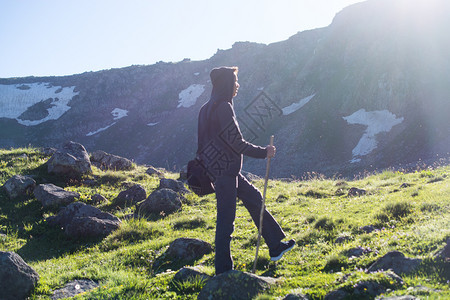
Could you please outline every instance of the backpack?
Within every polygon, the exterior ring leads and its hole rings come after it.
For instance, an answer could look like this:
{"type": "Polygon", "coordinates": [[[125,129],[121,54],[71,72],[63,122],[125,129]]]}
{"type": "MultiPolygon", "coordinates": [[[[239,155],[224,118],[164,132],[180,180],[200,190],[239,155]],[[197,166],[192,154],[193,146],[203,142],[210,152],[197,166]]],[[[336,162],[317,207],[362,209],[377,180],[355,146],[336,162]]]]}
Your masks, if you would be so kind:
{"type": "Polygon", "coordinates": [[[197,158],[196,158],[188,162],[187,169],[187,180],[189,188],[196,194],[199,196],[207,195],[215,192],[214,186],[210,178],[207,173],[206,169],[201,161],[197,158]]]}

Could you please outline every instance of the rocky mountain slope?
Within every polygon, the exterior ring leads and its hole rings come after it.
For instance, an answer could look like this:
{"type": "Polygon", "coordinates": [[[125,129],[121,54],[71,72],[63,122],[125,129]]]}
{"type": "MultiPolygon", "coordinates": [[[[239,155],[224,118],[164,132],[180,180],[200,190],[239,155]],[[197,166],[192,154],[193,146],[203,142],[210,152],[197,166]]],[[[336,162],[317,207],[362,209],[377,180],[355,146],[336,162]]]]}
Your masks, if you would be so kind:
{"type": "MultiPolygon", "coordinates": [[[[202,61],[185,60],[177,63],[159,63],[148,66],[138,66],[60,77],[35,77],[0,79],[0,147],[32,145],[47,146],[58,145],[68,140],[80,142],[91,152],[98,149],[171,170],[180,169],[196,152],[197,115],[201,105],[207,101],[211,90],[209,71],[215,66],[234,65],[239,67],[240,91],[234,102],[244,137],[258,144],[267,144],[270,135],[274,135],[278,151],[272,165],[272,174],[279,177],[300,176],[305,172],[348,175],[371,169],[449,157],[450,146],[450,37],[446,31],[450,24],[450,4],[442,0],[408,2],[404,1],[371,0],[350,6],[339,12],[329,27],[301,32],[284,41],[267,45],[239,41],[231,49],[218,51],[212,58],[202,61]]],[[[265,165],[263,161],[247,159],[244,166],[246,170],[262,175],[265,165]]]]}

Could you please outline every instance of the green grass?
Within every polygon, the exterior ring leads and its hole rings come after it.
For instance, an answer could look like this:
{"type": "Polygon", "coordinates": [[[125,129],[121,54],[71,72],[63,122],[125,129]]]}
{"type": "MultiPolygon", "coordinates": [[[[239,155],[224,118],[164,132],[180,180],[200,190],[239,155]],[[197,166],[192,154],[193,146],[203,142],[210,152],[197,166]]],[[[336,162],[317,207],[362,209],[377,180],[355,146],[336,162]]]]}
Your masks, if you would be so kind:
{"type": "MultiPolygon", "coordinates": [[[[267,192],[266,205],[289,237],[297,240],[298,245],[278,262],[270,262],[267,246],[262,242],[256,274],[280,278],[279,283],[257,299],[275,299],[290,293],[304,293],[315,299],[321,299],[330,291],[340,288],[351,290],[353,285],[363,281],[374,281],[382,283],[392,290],[386,295],[401,295],[410,294],[431,299],[442,299],[450,297],[450,263],[435,259],[434,254],[442,248],[450,234],[450,165],[408,173],[388,171],[357,179],[327,179],[318,174],[310,174],[301,180],[289,182],[270,180],[267,192]],[[406,256],[424,259],[418,270],[409,275],[402,275],[403,284],[394,283],[385,273],[365,273],[365,269],[383,255],[392,250],[402,251],[406,256]],[[367,190],[366,196],[346,197],[351,186],[367,190]],[[345,254],[355,246],[367,249],[361,257],[349,257],[345,254]],[[360,227],[373,224],[377,230],[366,234],[360,227]],[[347,237],[341,244],[335,242],[338,237],[347,237]],[[428,289],[417,291],[413,289],[422,285],[428,289]]],[[[9,200],[4,191],[0,189],[0,234],[0,251],[15,251],[40,274],[40,280],[30,299],[50,299],[52,291],[75,279],[90,279],[99,283],[99,287],[75,298],[80,299],[196,299],[205,282],[199,279],[183,282],[173,282],[173,276],[181,265],[175,261],[170,261],[162,255],[172,241],[180,237],[199,238],[213,244],[214,240],[216,211],[214,195],[199,197],[190,193],[181,210],[173,214],[152,220],[142,218],[126,220],[125,216],[135,212],[135,206],[117,206],[114,201],[118,194],[131,184],[138,183],[146,189],[148,195],[159,186],[159,178],[145,174],[146,168],[138,165],[131,171],[102,171],[93,167],[93,174],[76,181],[69,181],[51,176],[43,165],[49,159],[34,148],[0,150],[0,185],[15,174],[32,175],[38,183],[51,182],[81,194],[80,201],[90,204],[90,197],[98,192],[109,200],[98,205],[100,209],[114,214],[123,220],[120,228],[102,240],[70,240],[60,229],[51,227],[42,219],[55,214],[56,210],[44,209],[33,196],[9,200]]],[[[242,204],[238,202],[234,233],[231,247],[235,269],[250,272],[253,265],[257,232],[249,215],[242,204]]],[[[214,275],[214,252],[191,263],[210,275],[214,275]]],[[[178,174],[165,172],[165,177],[176,179],[178,174]]],[[[261,191],[264,184],[262,180],[254,183],[261,191]]]]}

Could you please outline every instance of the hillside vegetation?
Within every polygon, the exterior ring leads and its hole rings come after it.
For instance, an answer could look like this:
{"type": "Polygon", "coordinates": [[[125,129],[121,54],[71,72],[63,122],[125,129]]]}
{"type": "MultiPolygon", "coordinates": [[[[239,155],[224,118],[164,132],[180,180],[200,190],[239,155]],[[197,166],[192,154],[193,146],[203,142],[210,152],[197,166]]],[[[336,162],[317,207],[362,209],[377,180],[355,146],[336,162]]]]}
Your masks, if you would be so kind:
{"type": "MultiPolygon", "coordinates": [[[[280,299],[290,293],[303,293],[314,299],[321,299],[328,293],[339,288],[351,289],[360,281],[374,281],[383,283],[388,289],[385,295],[413,295],[430,299],[450,298],[450,263],[435,257],[450,236],[450,165],[418,170],[414,172],[389,171],[350,180],[341,178],[327,179],[315,174],[301,180],[269,180],[266,204],[289,237],[297,240],[297,246],[278,262],[271,262],[267,247],[262,244],[256,274],[279,278],[278,284],[258,299],[280,299]],[[407,275],[401,275],[403,283],[394,282],[383,272],[366,272],[367,267],[391,250],[401,251],[407,257],[423,259],[418,269],[407,275]],[[347,191],[353,187],[366,190],[366,195],[350,197],[347,191]],[[360,256],[347,256],[348,251],[361,246],[364,254],[360,256]],[[368,234],[361,228],[371,225],[376,229],[368,234]]],[[[48,174],[44,164],[49,159],[36,148],[0,150],[0,186],[15,174],[32,175],[38,184],[51,182],[81,194],[79,201],[91,204],[91,196],[98,193],[106,197],[109,201],[96,206],[102,210],[112,213],[123,220],[120,228],[102,240],[73,240],[67,237],[62,230],[46,225],[45,218],[58,212],[54,209],[45,209],[33,196],[12,200],[8,198],[5,191],[0,192],[0,251],[15,251],[38,272],[40,279],[30,299],[49,299],[54,291],[73,279],[90,279],[99,283],[99,287],[80,295],[75,299],[195,299],[205,283],[201,280],[182,282],[173,281],[173,276],[182,265],[175,261],[166,261],[162,255],[172,241],[180,237],[199,238],[214,245],[215,221],[215,195],[199,197],[192,193],[188,194],[181,210],[173,214],[133,219],[124,217],[135,212],[135,207],[128,207],[114,201],[126,182],[140,183],[149,195],[159,184],[159,177],[146,174],[147,167],[139,165],[130,171],[103,171],[94,167],[92,175],[79,181],[64,182],[48,174]],[[93,180],[94,184],[87,185],[85,179],[93,180]]],[[[232,250],[236,270],[251,272],[255,251],[257,231],[243,205],[238,204],[232,250]]],[[[210,275],[214,275],[214,252],[191,263],[210,275]]],[[[164,177],[176,179],[179,175],[165,171],[164,177]]],[[[262,189],[263,180],[255,180],[254,184],[262,189]]],[[[367,300],[371,296],[360,296],[367,300]]]]}

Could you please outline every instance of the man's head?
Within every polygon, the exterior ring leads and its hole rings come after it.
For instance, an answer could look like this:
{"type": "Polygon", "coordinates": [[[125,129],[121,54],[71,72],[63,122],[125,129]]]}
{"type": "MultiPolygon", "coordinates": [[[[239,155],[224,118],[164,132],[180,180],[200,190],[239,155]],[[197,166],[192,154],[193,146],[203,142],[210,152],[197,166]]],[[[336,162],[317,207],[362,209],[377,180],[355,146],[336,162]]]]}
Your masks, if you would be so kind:
{"type": "Polygon", "coordinates": [[[237,74],[238,72],[238,67],[218,67],[220,68],[215,68],[210,72],[210,76],[213,87],[213,92],[219,93],[224,99],[223,100],[231,101],[232,98],[236,96],[239,87],[237,74]]]}

